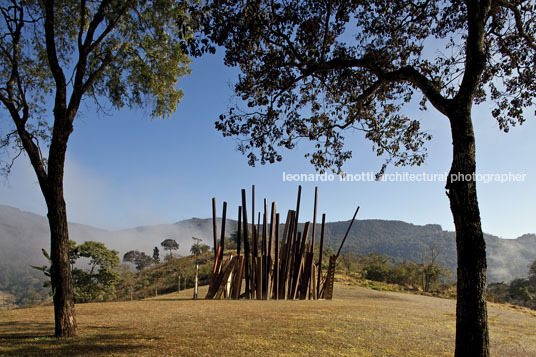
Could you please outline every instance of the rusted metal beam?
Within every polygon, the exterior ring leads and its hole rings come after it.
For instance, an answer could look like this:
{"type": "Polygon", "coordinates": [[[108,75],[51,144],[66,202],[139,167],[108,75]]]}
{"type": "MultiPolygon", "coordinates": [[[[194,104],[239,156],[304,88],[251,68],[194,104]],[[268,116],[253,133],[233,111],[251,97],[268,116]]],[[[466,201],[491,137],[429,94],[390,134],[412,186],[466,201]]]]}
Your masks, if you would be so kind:
{"type": "Polygon", "coordinates": [[[317,287],[317,298],[321,298],[320,293],[320,286],[322,266],[323,248],[324,239],[325,221],[326,216],[324,213],[322,216],[321,230],[319,258],[317,270],[318,270],[317,287]]]}
{"type": "Polygon", "coordinates": [[[273,283],[273,268],[274,256],[275,234],[276,206],[276,202],[273,201],[271,207],[270,229],[267,250],[266,266],[267,270],[267,290],[266,297],[267,295],[267,300],[271,300],[271,295],[273,283]]]}
{"type": "Polygon", "coordinates": [[[338,250],[336,256],[335,254],[335,259],[338,258],[339,255],[346,240],[352,226],[356,216],[358,212],[360,207],[358,206],[349,225],[344,237],[338,250]]]}
{"type": "Polygon", "coordinates": [[[280,216],[278,212],[276,215],[276,223],[275,242],[274,247],[275,245],[275,271],[274,275],[275,279],[274,283],[275,299],[278,300],[279,298],[279,290],[280,268],[280,259],[279,255],[280,247],[280,216]]]}
{"type": "Polygon", "coordinates": [[[283,238],[283,242],[282,247],[284,248],[283,253],[281,256],[280,286],[280,290],[279,295],[281,299],[286,299],[286,286],[288,278],[288,267],[292,243],[293,222],[294,218],[294,211],[289,210],[287,216],[283,238]]]}
{"type": "Polygon", "coordinates": [[[221,247],[221,251],[222,257],[225,249],[225,234],[226,216],[227,206],[227,202],[224,201],[223,204],[222,220],[221,237],[220,243],[221,247]]]}
{"type": "Polygon", "coordinates": [[[212,202],[213,230],[213,246],[215,257],[216,259],[216,253],[218,249],[218,240],[217,227],[216,208],[216,197],[212,198],[212,202]]]}
{"type": "Polygon", "coordinates": [[[245,281],[246,294],[246,298],[250,298],[251,294],[250,289],[250,276],[249,272],[250,270],[249,265],[250,267],[249,261],[250,253],[249,249],[248,226],[247,219],[246,190],[242,189],[242,197],[243,217],[244,243],[245,265],[245,275],[246,283],[245,281]]]}
{"type": "Polygon", "coordinates": [[[240,257],[240,253],[241,253],[240,249],[241,245],[241,234],[242,212],[242,206],[239,206],[238,209],[238,220],[237,239],[237,255],[239,259],[240,257]]]}
{"type": "MultiPolygon", "coordinates": [[[[315,186],[314,204],[313,213],[313,225],[311,245],[311,252],[314,255],[316,232],[317,205],[318,199],[318,186],[315,186]]],[[[312,274],[309,274],[308,278],[310,281],[309,280],[309,285],[308,294],[310,299],[312,298],[316,298],[316,292],[312,290],[312,285],[313,287],[312,281],[316,277],[312,274]]],[[[307,269],[309,269],[312,271],[314,263],[314,259],[312,259],[310,263],[311,267],[307,269]]]]}

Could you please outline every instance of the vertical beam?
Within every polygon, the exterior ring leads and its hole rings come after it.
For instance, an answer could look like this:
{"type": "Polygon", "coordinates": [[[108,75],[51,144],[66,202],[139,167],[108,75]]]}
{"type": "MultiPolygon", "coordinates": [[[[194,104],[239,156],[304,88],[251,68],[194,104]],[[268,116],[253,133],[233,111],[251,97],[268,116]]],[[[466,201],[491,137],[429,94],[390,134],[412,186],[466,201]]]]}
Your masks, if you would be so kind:
{"type": "Polygon", "coordinates": [[[299,220],[299,211],[301,199],[301,190],[302,188],[300,184],[298,187],[297,203],[296,207],[295,222],[296,222],[295,227],[294,234],[294,239],[296,239],[298,230],[299,220]]]}
{"type": "MultiPolygon", "coordinates": [[[[293,284],[294,292],[293,299],[295,299],[298,288],[300,284],[300,277],[303,277],[303,271],[305,268],[305,255],[308,238],[309,230],[310,226],[310,222],[306,222],[304,227],[304,231],[302,237],[301,243],[298,249],[298,253],[295,267],[299,268],[295,272],[295,281],[293,284]]],[[[307,281],[303,281],[303,284],[307,284],[307,281]]]]}
{"type": "Polygon", "coordinates": [[[223,204],[222,221],[221,238],[220,243],[222,250],[221,248],[222,259],[223,257],[225,246],[225,234],[226,216],[227,206],[227,202],[224,201],[223,204]]]}
{"type": "Polygon", "coordinates": [[[262,249],[262,243],[260,240],[261,237],[262,239],[260,222],[261,222],[260,216],[260,212],[258,212],[258,215],[255,238],[256,236],[256,243],[257,249],[260,244],[260,255],[257,255],[257,251],[255,254],[256,255],[255,262],[255,276],[256,296],[257,300],[262,300],[262,258],[263,254],[262,249]]]}
{"type": "Polygon", "coordinates": [[[244,266],[244,258],[243,256],[238,258],[239,260],[238,273],[236,277],[235,290],[234,289],[235,294],[234,298],[238,300],[240,297],[240,293],[241,289],[242,281],[244,266]]]}
{"type": "Polygon", "coordinates": [[[323,246],[324,239],[325,221],[326,215],[324,214],[323,213],[322,218],[321,230],[320,245],[319,258],[317,270],[318,270],[318,275],[316,287],[317,287],[317,298],[321,299],[320,292],[320,288],[321,276],[322,266],[323,246]]]}
{"type": "Polygon", "coordinates": [[[280,249],[279,245],[280,237],[280,216],[278,212],[276,215],[276,222],[275,241],[275,245],[274,243],[275,249],[275,275],[274,273],[275,278],[274,287],[275,287],[274,292],[275,290],[275,299],[278,300],[279,298],[279,288],[280,270],[279,253],[280,249]]]}
{"type": "Polygon", "coordinates": [[[281,253],[280,286],[280,298],[285,300],[286,294],[286,288],[285,290],[288,274],[287,276],[288,268],[288,262],[290,255],[291,248],[292,242],[293,223],[294,217],[294,211],[289,210],[287,216],[283,238],[283,242],[282,247],[284,247],[283,255],[281,253]]]}
{"type": "Polygon", "coordinates": [[[258,233],[255,227],[255,185],[252,185],[251,190],[251,216],[252,238],[252,244],[253,248],[251,254],[252,252],[251,264],[252,262],[251,279],[251,298],[253,299],[256,292],[256,265],[258,246],[257,247],[258,237],[258,233]]]}
{"type": "Polygon", "coordinates": [[[271,207],[270,230],[269,240],[268,240],[266,266],[267,264],[267,299],[270,300],[271,298],[273,276],[272,272],[273,272],[274,253],[275,237],[276,203],[277,202],[273,201],[271,207]]]}
{"type": "Polygon", "coordinates": [[[249,250],[248,227],[247,219],[246,198],[246,190],[243,188],[241,192],[242,194],[243,219],[244,243],[245,267],[246,291],[246,297],[249,298],[251,293],[250,290],[249,258],[250,253],[249,250]]]}
{"type": "Polygon", "coordinates": [[[314,251],[314,247],[316,234],[316,226],[317,208],[318,188],[319,187],[315,186],[314,206],[313,216],[313,220],[312,239],[311,246],[313,251],[314,251]]]}
{"type": "Polygon", "coordinates": [[[267,290],[268,276],[268,222],[268,215],[267,200],[268,199],[264,198],[264,203],[263,226],[263,240],[262,244],[263,246],[262,269],[262,281],[263,299],[266,299],[267,290]]]}
{"type": "Polygon", "coordinates": [[[218,247],[218,240],[216,216],[216,199],[214,196],[212,199],[212,203],[213,223],[213,247],[215,256],[215,258],[217,253],[218,247]]]}
{"type": "MultiPolygon", "coordinates": [[[[316,230],[317,206],[318,198],[318,186],[315,186],[314,206],[313,215],[313,228],[312,232],[311,251],[314,257],[316,230]]],[[[309,298],[315,298],[316,293],[312,288],[313,286],[312,281],[313,281],[315,277],[312,273],[314,263],[314,259],[312,259],[310,265],[311,263],[310,269],[309,267],[307,268],[311,270],[311,274],[307,277],[310,279],[309,284],[309,291],[308,289],[309,298]]]]}
{"type": "Polygon", "coordinates": [[[242,206],[239,206],[238,209],[238,220],[237,239],[237,255],[240,260],[240,254],[241,238],[241,234],[242,212],[242,206]]]}
{"type": "Polygon", "coordinates": [[[300,244],[302,237],[301,232],[298,232],[297,236],[293,243],[292,256],[290,261],[289,272],[289,276],[288,287],[287,298],[292,298],[294,289],[293,289],[296,282],[295,276],[297,275],[297,266],[299,267],[300,263],[298,260],[299,251],[301,243],[300,244]]]}
{"type": "Polygon", "coordinates": [[[251,223],[253,227],[255,224],[255,185],[252,185],[252,209],[251,213],[252,219],[251,223]]]}

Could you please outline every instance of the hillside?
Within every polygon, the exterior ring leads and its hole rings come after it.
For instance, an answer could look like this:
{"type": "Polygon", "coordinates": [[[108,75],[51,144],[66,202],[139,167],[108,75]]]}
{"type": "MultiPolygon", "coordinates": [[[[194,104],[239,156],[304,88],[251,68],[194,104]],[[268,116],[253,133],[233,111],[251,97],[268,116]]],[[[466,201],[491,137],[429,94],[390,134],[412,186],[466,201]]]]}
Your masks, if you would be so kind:
{"type": "MultiPolygon", "coordinates": [[[[0,355],[7,356],[238,356],[254,355],[273,356],[397,356],[402,357],[453,356],[455,334],[455,301],[416,295],[376,291],[369,289],[337,285],[333,301],[273,301],[191,300],[192,290],[139,301],[79,304],[77,308],[79,337],[60,341],[51,336],[53,329],[53,311],[51,306],[1,312],[0,317],[0,355]]],[[[495,356],[536,356],[536,317],[529,311],[490,304],[489,311],[491,354],[495,356]]]]}
{"type": "MultiPolygon", "coordinates": [[[[436,247],[440,254],[438,261],[454,271],[456,266],[455,236],[453,232],[445,231],[438,225],[416,225],[400,221],[372,220],[356,220],[344,248],[363,256],[371,252],[388,255],[396,258],[419,262],[430,246],[436,247]]],[[[39,295],[47,292],[40,289],[43,278],[42,273],[29,268],[29,264],[38,265],[47,264],[41,253],[41,248],[49,249],[49,232],[46,218],[32,213],[24,212],[12,207],[0,205],[0,289],[17,295],[18,283],[35,290],[39,295]]],[[[212,245],[212,219],[194,218],[170,224],[144,226],[123,230],[111,231],[74,223],[69,226],[71,239],[81,243],[88,240],[102,241],[107,247],[118,250],[121,256],[127,251],[135,249],[151,254],[154,246],[160,247],[160,242],[167,238],[174,238],[180,245],[179,254],[188,255],[192,242],[192,237],[202,238],[204,243],[212,245]]],[[[503,239],[490,235],[486,235],[488,250],[488,281],[508,281],[516,277],[526,276],[529,264],[536,258],[536,234],[527,234],[516,239],[503,239]]],[[[348,221],[326,223],[326,244],[337,250],[348,226],[348,221]]],[[[236,230],[236,221],[228,220],[226,226],[226,237],[236,230]]]]}

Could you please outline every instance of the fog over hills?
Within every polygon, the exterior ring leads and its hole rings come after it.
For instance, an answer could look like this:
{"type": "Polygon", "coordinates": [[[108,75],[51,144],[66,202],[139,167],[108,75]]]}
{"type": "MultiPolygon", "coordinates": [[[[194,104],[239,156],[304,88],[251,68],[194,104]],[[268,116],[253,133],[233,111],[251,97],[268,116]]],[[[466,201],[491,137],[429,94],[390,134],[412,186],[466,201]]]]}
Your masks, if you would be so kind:
{"type": "MultiPolygon", "coordinates": [[[[364,255],[372,252],[389,255],[397,258],[420,262],[431,246],[440,252],[439,261],[454,271],[456,266],[455,233],[442,230],[441,226],[432,224],[421,226],[399,221],[373,220],[356,220],[344,247],[359,255],[364,255]]],[[[151,255],[154,247],[160,247],[160,242],[168,238],[174,239],[180,244],[179,254],[187,255],[193,242],[192,237],[201,238],[205,244],[212,246],[212,219],[193,218],[171,224],[151,225],[116,231],[105,230],[85,225],[73,223],[69,225],[71,239],[79,243],[90,240],[103,242],[107,247],[120,251],[120,257],[129,250],[139,250],[151,255]]],[[[42,265],[47,263],[41,254],[41,247],[49,251],[50,241],[48,223],[46,217],[22,211],[12,207],[0,205],[0,268],[27,268],[29,264],[42,265]]],[[[488,281],[509,281],[516,277],[523,277],[527,275],[529,265],[536,257],[536,234],[527,234],[515,239],[503,239],[490,235],[486,235],[488,259],[488,281]]],[[[326,223],[325,244],[337,249],[350,222],[346,221],[326,223]]],[[[226,220],[226,237],[236,230],[237,222],[233,220],[226,220]]],[[[320,233],[318,225],[317,242],[320,233]]],[[[218,228],[222,226],[218,219],[218,228]]]]}

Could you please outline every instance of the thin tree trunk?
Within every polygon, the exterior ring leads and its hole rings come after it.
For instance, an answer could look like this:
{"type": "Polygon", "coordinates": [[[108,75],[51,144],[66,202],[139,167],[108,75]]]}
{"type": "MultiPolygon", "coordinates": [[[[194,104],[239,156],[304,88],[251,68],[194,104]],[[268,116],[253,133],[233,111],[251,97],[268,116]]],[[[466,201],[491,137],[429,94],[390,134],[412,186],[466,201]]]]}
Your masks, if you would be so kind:
{"type": "Polygon", "coordinates": [[[489,357],[489,338],[487,318],[487,308],[484,296],[486,284],[486,249],[482,230],[474,176],[476,168],[475,159],[475,140],[470,113],[472,105],[458,106],[450,118],[453,142],[453,161],[446,187],[456,230],[456,239],[458,266],[457,271],[457,300],[455,356],[489,357]]]}

